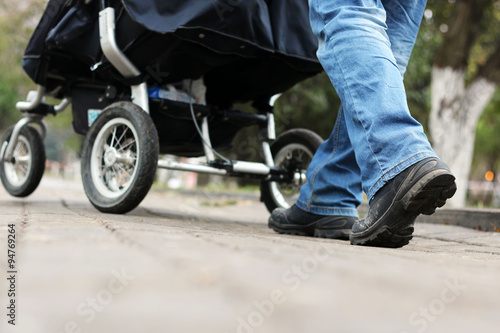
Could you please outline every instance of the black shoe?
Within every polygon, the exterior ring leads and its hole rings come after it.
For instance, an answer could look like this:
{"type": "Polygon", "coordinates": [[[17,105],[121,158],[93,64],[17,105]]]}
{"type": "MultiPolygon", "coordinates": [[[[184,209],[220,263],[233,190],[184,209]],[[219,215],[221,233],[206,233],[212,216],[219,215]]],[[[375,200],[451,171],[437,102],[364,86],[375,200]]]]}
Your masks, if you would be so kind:
{"type": "Polygon", "coordinates": [[[426,158],[408,168],[387,183],[374,195],[369,204],[370,208],[365,219],[357,221],[354,225],[350,239],[351,244],[397,248],[406,245],[412,239],[413,227],[416,217],[420,214],[430,215],[434,213],[437,207],[442,207],[448,198],[452,197],[456,191],[455,178],[445,163],[436,158],[426,158]]]}
{"type": "Polygon", "coordinates": [[[356,219],[354,217],[338,216],[326,216],[313,214],[302,210],[295,205],[287,209],[278,208],[273,211],[268,221],[269,228],[281,234],[285,234],[320,237],[320,238],[341,239],[348,240],[351,233],[352,227],[356,219]]]}

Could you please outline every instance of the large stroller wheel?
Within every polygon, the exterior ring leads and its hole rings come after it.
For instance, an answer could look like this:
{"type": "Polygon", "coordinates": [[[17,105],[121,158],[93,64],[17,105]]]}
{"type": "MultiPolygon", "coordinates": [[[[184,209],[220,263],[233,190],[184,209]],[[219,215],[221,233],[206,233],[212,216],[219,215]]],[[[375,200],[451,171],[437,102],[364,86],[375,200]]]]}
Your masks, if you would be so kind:
{"type": "Polygon", "coordinates": [[[129,102],[120,102],[108,106],[96,120],[88,133],[84,143],[81,168],[83,185],[87,196],[92,204],[101,212],[122,214],[128,212],[137,207],[147,194],[153,183],[158,162],[159,147],[157,130],[149,115],[144,112],[141,108],[129,102]]]}
{"type": "MultiPolygon", "coordinates": [[[[36,129],[30,126],[26,126],[22,128],[18,137],[18,142],[14,149],[12,159],[7,161],[0,162],[0,178],[7,192],[16,197],[25,197],[31,194],[38,186],[44,173],[46,156],[42,138],[36,129]]],[[[6,152],[7,145],[12,134],[13,128],[10,128],[2,140],[1,156],[3,157],[6,152]]]]}
{"type": "Polygon", "coordinates": [[[283,168],[291,172],[300,172],[304,175],[304,179],[283,183],[264,181],[261,184],[261,201],[263,201],[270,213],[277,207],[288,208],[294,204],[299,194],[300,188],[305,182],[305,173],[316,151],[323,141],[323,139],[315,133],[309,130],[303,129],[293,129],[282,133],[271,146],[271,151],[274,158],[275,166],[283,168]]]}

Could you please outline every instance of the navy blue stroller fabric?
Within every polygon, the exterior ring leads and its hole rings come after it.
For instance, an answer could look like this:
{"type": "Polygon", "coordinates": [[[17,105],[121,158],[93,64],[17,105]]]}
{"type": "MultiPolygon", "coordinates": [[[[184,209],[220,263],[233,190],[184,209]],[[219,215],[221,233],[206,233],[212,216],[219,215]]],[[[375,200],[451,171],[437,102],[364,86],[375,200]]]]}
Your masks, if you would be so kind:
{"type": "MultiPolygon", "coordinates": [[[[143,73],[141,79],[153,86],[188,78],[197,79],[203,76],[207,89],[207,98],[210,103],[223,105],[265,97],[284,91],[300,81],[321,71],[321,66],[316,58],[317,40],[312,32],[309,24],[307,0],[124,0],[108,2],[115,8],[117,15],[116,30],[118,45],[143,73]]],[[[83,79],[100,80],[116,84],[126,84],[126,80],[120,76],[102,55],[99,45],[98,22],[99,3],[95,0],[87,4],[80,0],[51,0],[27,48],[23,62],[24,69],[34,82],[50,87],[62,86],[68,90],[73,83],[83,79]]]]}
{"type": "Polygon", "coordinates": [[[290,57],[297,57],[311,61],[316,62],[315,52],[317,47],[317,40],[309,28],[308,7],[307,0],[244,0],[218,0],[214,1],[186,0],[175,1],[153,0],[146,1],[132,0],[123,0],[123,4],[134,20],[144,25],[147,29],[161,33],[170,33],[181,29],[183,37],[188,35],[187,31],[201,27],[214,32],[220,37],[218,41],[205,41],[194,35],[189,36],[194,41],[200,42],[219,51],[247,54],[240,46],[250,44],[269,52],[278,52],[290,57]],[[239,40],[241,44],[236,48],[228,50],[224,42],[231,39],[239,40]]]}

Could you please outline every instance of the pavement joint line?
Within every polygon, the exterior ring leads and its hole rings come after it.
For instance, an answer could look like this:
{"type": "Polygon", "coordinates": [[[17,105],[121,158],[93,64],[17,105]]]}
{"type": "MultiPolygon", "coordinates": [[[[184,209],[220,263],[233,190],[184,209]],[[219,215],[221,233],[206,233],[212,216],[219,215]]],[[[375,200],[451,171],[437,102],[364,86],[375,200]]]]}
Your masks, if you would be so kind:
{"type": "Polygon", "coordinates": [[[111,225],[117,223],[113,221],[108,221],[101,219],[97,217],[89,216],[79,212],[73,211],[71,207],[68,206],[67,209],[71,210],[78,215],[82,217],[96,221],[99,225],[103,226],[111,234],[121,243],[136,249],[157,261],[166,267],[169,267],[169,261],[164,258],[156,251],[145,246],[120,232],[120,228],[116,228],[111,225]]]}
{"type": "Polygon", "coordinates": [[[28,210],[25,202],[21,202],[21,211],[19,214],[18,218],[20,226],[19,231],[20,235],[22,235],[27,227],[29,226],[29,220],[30,214],[29,210],[28,210]]]}
{"type": "Polygon", "coordinates": [[[62,206],[68,211],[72,213],[73,215],[81,217],[85,219],[84,221],[78,221],[77,223],[90,225],[94,225],[95,224],[87,221],[88,219],[93,220],[99,224],[99,222],[97,218],[92,218],[94,217],[87,216],[76,211],[71,208],[70,207],[64,199],[61,199],[62,206]]]}
{"type": "MultiPolygon", "coordinates": [[[[191,214],[175,213],[171,211],[165,211],[165,213],[159,212],[148,208],[142,207],[145,212],[153,216],[157,217],[177,219],[191,221],[213,223],[236,224],[241,225],[247,228],[250,228],[258,232],[257,236],[263,236],[267,239],[271,237],[278,241],[286,238],[298,240],[298,238],[292,236],[275,234],[274,232],[261,232],[269,229],[265,228],[257,228],[249,226],[247,222],[238,221],[221,217],[204,217],[202,218],[196,215],[191,214]]],[[[207,237],[201,236],[206,232],[221,235],[227,235],[227,232],[213,231],[209,230],[189,231],[185,230],[183,234],[189,235],[196,239],[207,240],[207,237]]],[[[317,244],[320,239],[312,237],[300,238],[300,241],[305,241],[317,244]]],[[[327,243],[336,244],[335,240],[321,239],[321,242],[327,243]]],[[[234,237],[245,237],[248,235],[239,235],[235,234],[234,237]]],[[[229,247],[227,244],[218,244],[225,248],[229,247]]],[[[92,218],[79,213],[78,214],[84,217],[92,218]]],[[[112,223],[116,222],[110,221],[112,223]]]]}
{"type": "Polygon", "coordinates": [[[66,200],[61,198],[61,202],[62,206],[72,213],[76,215],[81,215],[79,214],[73,210],[71,209],[70,208],[66,200]]]}
{"type": "Polygon", "coordinates": [[[268,230],[264,228],[256,228],[253,224],[255,223],[251,223],[244,221],[240,221],[232,219],[221,217],[204,217],[202,218],[196,215],[191,214],[175,213],[171,211],[165,211],[165,214],[146,208],[142,208],[151,215],[159,217],[175,219],[201,222],[212,223],[219,223],[229,224],[233,225],[236,224],[245,228],[261,233],[262,230],[268,230]]]}
{"type": "Polygon", "coordinates": [[[222,217],[211,217],[213,216],[201,217],[194,214],[178,212],[173,212],[168,210],[162,211],[163,213],[147,208],[142,208],[151,215],[158,217],[177,219],[204,222],[228,223],[234,224],[235,223],[243,224],[248,222],[239,221],[222,217]]]}
{"type": "MultiPolygon", "coordinates": [[[[479,247],[484,247],[484,245],[472,243],[464,241],[458,240],[453,240],[437,237],[430,237],[426,236],[414,235],[414,237],[419,238],[430,240],[436,240],[448,243],[462,244],[463,245],[479,247]]],[[[488,247],[500,250],[500,247],[492,245],[488,245],[488,247]]],[[[500,251],[499,253],[492,253],[490,254],[500,255],[500,251]]],[[[477,253],[486,253],[481,251],[477,253]]]]}
{"type": "MultiPolygon", "coordinates": [[[[220,242],[218,242],[214,240],[207,237],[202,237],[200,233],[195,231],[186,231],[185,234],[187,235],[194,236],[194,238],[200,239],[208,243],[215,244],[223,248],[228,248],[232,247],[227,244],[220,242]]],[[[214,222],[221,223],[220,219],[199,219],[194,216],[192,216],[196,221],[205,222],[214,222]]],[[[159,217],[164,217],[164,215],[160,215],[159,213],[156,213],[150,209],[144,208],[145,211],[151,215],[159,217]]],[[[192,215],[181,215],[180,213],[179,217],[173,217],[176,218],[182,218],[182,216],[192,217],[190,216],[192,215]]],[[[228,221],[221,221],[224,223],[235,222],[228,219],[226,220],[228,221]]]]}

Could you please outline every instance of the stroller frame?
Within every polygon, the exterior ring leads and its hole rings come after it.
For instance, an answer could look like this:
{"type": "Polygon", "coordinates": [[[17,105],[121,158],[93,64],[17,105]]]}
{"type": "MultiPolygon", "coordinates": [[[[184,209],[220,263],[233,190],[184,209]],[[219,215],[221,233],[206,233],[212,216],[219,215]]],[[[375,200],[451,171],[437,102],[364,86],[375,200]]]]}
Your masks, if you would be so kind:
{"type": "MultiPolygon", "coordinates": [[[[210,138],[208,117],[204,116],[201,120],[201,137],[206,163],[188,163],[172,161],[159,160],[156,167],[165,169],[226,176],[258,178],[270,185],[269,190],[275,203],[269,204],[263,199],[270,211],[277,207],[289,207],[290,205],[279,190],[277,183],[288,183],[298,188],[305,182],[304,170],[287,170],[281,167],[276,167],[270,143],[276,141],[275,121],[273,111],[273,104],[280,95],[275,95],[270,101],[270,107],[266,114],[248,114],[247,117],[253,117],[255,122],[265,129],[261,144],[264,163],[240,161],[216,160],[210,138]]],[[[21,133],[28,124],[37,124],[40,128],[42,142],[46,135],[46,124],[43,118],[50,114],[56,115],[66,109],[71,103],[71,98],[65,98],[57,105],[46,105],[44,97],[57,95],[57,91],[47,93],[45,87],[39,85],[37,90],[29,93],[26,101],[21,101],[16,104],[16,108],[24,113],[24,117],[14,126],[9,139],[1,145],[0,164],[14,161],[13,153],[18,144],[21,133]]],[[[108,60],[123,77],[128,78],[138,77],[141,73],[120,49],[117,45],[115,31],[115,9],[111,7],[104,8],[106,3],[101,2],[101,10],[99,14],[99,27],[100,43],[103,53],[108,60]]],[[[131,102],[140,107],[145,113],[149,114],[149,104],[148,87],[146,82],[131,86],[131,102]]],[[[141,200],[135,206],[117,210],[102,209],[92,202],[100,211],[122,213],[133,209],[141,200]]],[[[25,196],[31,194],[38,184],[38,180],[31,191],[17,196],[25,196]]],[[[313,147],[313,154],[317,147],[313,147]]],[[[96,68],[101,64],[95,64],[96,68]]]]}
{"type": "MultiPolygon", "coordinates": [[[[256,175],[270,179],[271,174],[271,170],[274,166],[269,141],[262,141],[262,150],[264,154],[265,163],[258,163],[237,161],[231,165],[230,170],[207,165],[199,165],[186,163],[159,161],[158,167],[166,169],[184,171],[221,175],[241,174],[245,176],[248,175],[256,175]]],[[[126,78],[138,77],[141,73],[119,48],[116,42],[115,33],[115,12],[114,8],[109,7],[102,10],[99,14],[99,20],[101,48],[104,54],[113,66],[126,78]]],[[[148,89],[147,85],[145,82],[131,87],[132,93],[132,101],[143,109],[147,113],[149,113],[149,108],[148,89]]],[[[203,117],[202,122],[202,143],[207,163],[215,162],[215,158],[210,140],[208,121],[207,117],[203,117]]],[[[275,140],[276,136],[275,131],[274,114],[268,111],[267,118],[267,140],[275,140]]],[[[299,173],[298,178],[302,176],[299,173]]]]}

